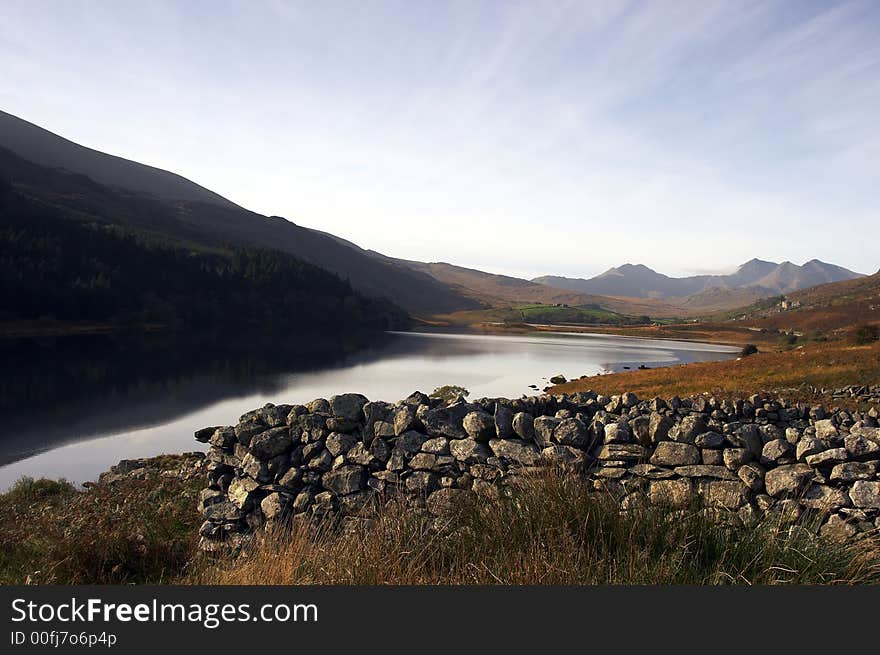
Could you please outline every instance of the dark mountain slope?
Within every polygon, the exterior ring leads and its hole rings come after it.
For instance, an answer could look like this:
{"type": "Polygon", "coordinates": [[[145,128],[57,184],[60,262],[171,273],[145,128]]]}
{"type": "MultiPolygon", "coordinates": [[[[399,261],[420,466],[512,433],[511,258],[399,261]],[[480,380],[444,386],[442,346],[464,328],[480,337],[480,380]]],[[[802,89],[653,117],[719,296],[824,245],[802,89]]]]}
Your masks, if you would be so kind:
{"type": "Polygon", "coordinates": [[[166,200],[179,200],[207,202],[227,207],[237,207],[231,201],[174,173],[104,153],[82,146],[8,113],[0,111],[0,145],[27,160],[47,167],[64,169],[85,175],[102,184],[147,194],[166,200]]]}
{"type": "MultiPolygon", "coordinates": [[[[277,249],[348,279],[354,288],[367,295],[386,298],[412,313],[427,314],[479,308],[480,303],[454,291],[434,278],[394,263],[382,261],[337,237],[298,226],[280,217],[266,217],[230,204],[187,200],[169,201],[162,198],[100,184],[86,174],[38,165],[2,147],[6,132],[0,132],[0,175],[14,182],[19,189],[44,202],[61,204],[70,210],[143,231],[181,241],[187,245],[218,249],[230,245],[277,249]]],[[[96,152],[110,160],[119,159],[96,152]]],[[[147,168],[162,175],[166,172],[147,168]]]]}

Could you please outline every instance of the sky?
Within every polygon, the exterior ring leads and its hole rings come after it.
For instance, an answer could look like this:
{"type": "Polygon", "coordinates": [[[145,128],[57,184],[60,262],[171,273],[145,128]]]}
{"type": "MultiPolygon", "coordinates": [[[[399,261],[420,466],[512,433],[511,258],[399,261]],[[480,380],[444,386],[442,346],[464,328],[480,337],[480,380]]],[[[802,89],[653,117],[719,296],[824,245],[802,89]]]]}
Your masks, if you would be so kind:
{"type": "Polygon", "coordinates": [[[880,2],[700,0],[530,2],[221,0],[164,1],[2,0],[0,4],[0,108],[89,147],[174,171],[252,210],[332,233],[391,256],[453,264],[524,277],[552,274],[587,277],[624,262],[641,263],[671,275],[729,271],[750,258],[800,263],[815,257],[869,274],[880,268],[877,246],[880,202],[880,2]]]}

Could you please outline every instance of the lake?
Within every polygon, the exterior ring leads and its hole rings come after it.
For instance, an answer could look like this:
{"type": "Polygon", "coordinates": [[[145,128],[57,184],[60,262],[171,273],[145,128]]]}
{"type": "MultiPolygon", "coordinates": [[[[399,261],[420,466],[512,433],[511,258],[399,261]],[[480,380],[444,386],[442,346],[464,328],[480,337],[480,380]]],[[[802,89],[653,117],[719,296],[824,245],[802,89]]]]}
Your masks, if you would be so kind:
{"type": "Polygon", "coordinates": [[[432,332],[414,332],[343,338],[289,337],[269,339],[147,336],[75,337],[2,341],[0,347],[4,368],[0,378],[0,409],[4,414],[0,433],[0,489],[5,489],[21,476],[64,478],[79,483],[92,479],[121,459],[200,449],[192,433],[204,426],[234,424],[242,413],[268,403],[300,403],[345,392],[359,392],[374,400],[398,401],[417,389],[428,393],[442,384],[458,384],[472,391],[469,398],[534,395],[557,373],[570,378],[645,366],[653,367],[737,357],[738,347],[604,335],[541,332],[520,336],[432,332]]]}

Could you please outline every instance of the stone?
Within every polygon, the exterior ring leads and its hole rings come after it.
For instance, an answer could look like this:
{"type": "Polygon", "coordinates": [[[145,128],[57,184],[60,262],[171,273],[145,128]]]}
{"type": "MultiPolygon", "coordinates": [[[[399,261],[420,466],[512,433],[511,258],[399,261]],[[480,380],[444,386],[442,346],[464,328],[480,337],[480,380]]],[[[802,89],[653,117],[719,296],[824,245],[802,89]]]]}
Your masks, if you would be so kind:
{"type": "Polygon", "coordinates": [[[700,452],[696,447],[690,444],[670,441],[664,441],[657,444],[653,454],[650,459],[651,463],[658,466],[672,466],[672,467],[696,464],[700,463],[700,452]]]}
{"type": "Polygon", "coordinates": [[[399,436],[410,430],[417,430],[421,427],[417,417],[415,408],[409,405],[403,405],[394,411],[393,420],[394,435],[399,436]]]}
{"type": "Polygon", "coordinates": [[[243,511],[233,503],[227,502],[214,503],[204,508],[202,512],[206,519],[216,523],[240,521],[243,515],[243,511]]]}
{"type": "Polygon", "coordinates": [[[765,470],[758,463],[749,463],[740,467],[737,472],[737,476],[748,488],[754,492],[761,491],[764,487],[765,470]]]}
{"type": "Polygon", "coordinates": [[[757,426],[750,424],[739,427],[732,435],[727,436],[728,441],[734,446],[747,448],[752,451],[753,455],[757,458],[761,457],[764,444],[763,440],[757,426]]]}
{"type": "Polygon", "coordinates": [[[302,470],[298,468],[291,468],[278,479],[279,485],[288,489],[295,489],[299,487],[302,479],[302,470]]]}
{"type": "Polygon", "coordinates": [[[363,422],[364,418],[363,409],[368,400],[365,396],[357,393],[344,393],[346,394],[334,395],[329,400],[330,415],[338,419],[344,419],[349,425],[356,425],[363,422]]]}
{"type": "Polygon", "coordinates": [[[569,446],[555,444],[542,449],[540,457],[541,461],[551,466],[556,466],[562,468],[571,468],[580,469],[586,464],[586,456],[584,452],[569,446]]]}
{"type": "Polygon", "coordinates": [[[398,437],[394,440],[394,446],[403,451],[409,453],[416,453],[420,451],[424,443],[428,440],[427,436],[421,433],[413,431],[408,431],[398,437]]]}
{"type": "MultiPolygon", "coordinates": [[[[365,446],[363,442],[356,442],[344,456],[345,462],[352,464],[367,466],[371,465],[375,462],[380,461],[373,453],[373,447],[380,443],[384,443],[383,439],[374,439],[369,449],[365,446]]],[[[328,437],[328,451],[330,447],[330,440],[328,437]]],[[[388,461],[386,456],[385,461],[388,461]]]]}
{"type": "MultiPolygon", "coordinates": [[[[627,444],[632,442],[632,436],[630,431],[626,424],[615,422],[606,425],[604,429],[604,444],[627,444]]],[[[565,444],[568,445],[577,445],[575,444],[565,444]]]]}
{"type": "Polygon", "coordinates": [[[438,455],[445,455],[450,453],[449,440],[444,437],[435,437],[427,440],[423,442],[421,448],[422,452],[438,455]]]}
{"type": "Polygon", "coordinates": [[[250,478],[235,478],[230,484],[226,491],[226,495],[233,504],[239,509],[247,511],[252,507],[253,503],[254,493],[260,485],[250,478]]]}
{"type": "Polygon", "coordinates": [[[823,485],[813,485],[805,490],[799,499],[800,504],[808,508],[830,513],[839,511],[842,508],[847,507],[851,504],[850,499],[844,491],[840,489],[823,485]]]}
{"type": "Polygon", "coordinates": [[[804,464],[794,464],[777,467],[766,472],[764,481],[767,493],[775,498],[798,495],[809,482],[813,475],[812,468],[804,464]]]}
{"type": "Polygon", "coordinates": [[[496,456],[527,466],[533,466],[537,465],[540,459],[540,454],[533,443],[515,439],[493,439],[488,443],[492,451],[496,456]]]}
{"type": "Polygon", "coordinates": [[[863,508],[880,509],[880,481],[869,481],[859,480],[854,482],[849,492],[850,497],[854,506],[858,508],[863,508]]]}
{"type": "Polygon", "coordinates": [[[395,428],[392,422],[379,420],[374,423],[372,432],[374,437],[389,438],[396,436],[395,428]]]}
{"type": "Polygon", "coordinates": [[[858,459],[876,458],[880,457],[880,444],[867,438],[860,434],[854,434],[852,433],[844,438],[844,445],[846,450],[850,457],[858,459]]]}
{"type": "Polygon", "coordinates": [[[820,453],[828,448],[828,444],[814,437],[804,436],[796,443],[796,459],[801,462],[805,462],[807,457],[813,455],[820,453]]]}
{"type": "Polygon", "coordinates": [[[709,431],[710,432],[705,432],[696,436],[694,440],[694,445],[700,448],[714,449],[721,448],[725,441],[725,437],[717,432],[709,431]]]}
{"type": "Polygon", "coordinates": [[[652,464],[645,464],[643,463],[632,466],[629,470],[634,475],[651,479],[667,479],[675,476],[675,472],[669,469],[656,466],[652,464]]]}
{"type": "Polygon", "coordinates": [[[410,468],[414,470],[433,470],[437,464],[437,456],[429,453],[418,453],[412,457],[409,463],[410,468]]]}
{"type": "Polygon", "coordinates": [[[465,489],[447,488],[442,488],[433,492],[427,497],[426,504],[426,508],[432,515],[443,517],[453,515],[473,502],[475,498],[473,491],[465,489]]]}
{"type": "Polygon", "coordinates": [[[260,507],[265,518],[270,520],[280,517],[284,512],[288,506],[288,502],[280,493],[274,492],[265,497],[260,503],[260,507]]]}
{"type": "Polygon", "coordinates": [[[566,377],[561,374],[555,374],[548,379],[551,384],[565,384],[567,381],[566,377]]]}
{"type": "Polygon", "coordinates": [[[488,441],[496,436],[494,417],[483,411],[473,411],[465,415],[463,419],[463,427],[469,437],[481,443],[488,443],[488,441]]]}
{"type": "Polygon", "coordinates": [[[552,443],[552,436],[555,429],[562,421],[558,418],[546,416],[542,416],[534,419],[533,425],[535,434],[534,439],[539,447],[546,447],[552,443]]]}
{"type": "Polygon", "coordinates": [[[349,434],[334,433],[329,434],[326,440],[325,445],[328,451],[335,457],[346,453],[354,447],[358,443],[358,439],[354,436],[349,434]]]}
{"type": "Polygon", "coordinates": [[[701,456],[701,463],[707,465],[719,466],[724,464],[722,450],[713,448],[700,448],[701,456]]]}
{"type": "Polygon", "coordinates": [[[660,505],[667,505],[675,507],[686,507],[692,503],[692,485],[690,481],[685,479],[670,479],[668,480],[651,480],[649,487],[649,497],[652,503],[660,505]]]}
{"type": "Polygon", "coordinates": [[[267,429],[267,427],[264,423],[255,421],[249,421],[237,424],[234,429],[235,434],[238,441],[245,446],[249,446],[253,437],[267,429]]]}
{"type": "Polygon", "coordinates": [[[374,438],[369,446],[369,453],[374,457],[381,462],[387,462],[391,454],[392,449],[386,440],[379,438],[378,439],[374,438]]]}
{"type": "Polygon", "coordinates": [[[707,431],[707,426],[702,416],[696,415],[690,415],[683,418],[680,424],[671,429],[668,436],[673,440],[685,443],[694,444],[697,435],[701,434],[707,431]]]}
{"type": "Polygon", "coordinates": [[[344,495],[362,490],[365,485],[365,471],[364,467],[357,465],[347,465],[324,474],[321,479],[324,488],[332,492],[337,495],[344,495]]]}
{"type": "Polygon", "coordinates": [[[830,481],[845,482],[852,482],[858,480],[870,480],[874,478],[878,471],[878,461],[869,461],[867,462],[848,462],[837,464],[832,470],[830,476],[830,481]]]}
{"type": "Polygon", "coordinates": [[[560,444],[577,448],[584,449],[589,446],[590,440],[586,425],[576,418],[568,418],[563,420],[553,429],[552,436],[553,441],[560,444]]]}
{"type": "Polygon", "coordinates": [[[830,440],[838,436],[838,431],[833,422],[832,419],[823,419],[815,421],[814,425],[816,438],[822,440],[830,440]]]}
{"type": "Polygon", "coordinates": [[[532,415],[525,412],[519,412],[513,415],[512,427],[515,434],[521,439],[527,441],[535,441],[534,418],[532,415]]]}
{"type": "Polygon", "coordinates": [[[654,411],[650,416],[649,420],[648,437],[651,444],[655,444],[668,439],[670,428],[674,426],[674,421],[669,417],[654,411]]]}
{"type": "Polygon", "coordinates": [[[467,403],[458,403],[445,407],[440,407],[433,409],[427,409],[419,408],[417,415],[429,436],[436,437],[443,436],[452,439],[465,439],[469,436],[463,426],[464,417],[472,411],[482,411],[479,406],[467,403]]]}
{"type": "Polygon", "coordinates": [[[725,466],[732,471],[737,471],[745,464],[749,462],[753,459],[753,454],[749,448],[725,448],[722,452],[722,459],[725,466]]]}
{"type": "Polygon", "coordinates": [[[847,457],[847,450],[844,448],[832,448],[806,457],[806,463],[813,468],[817,468],[825,466],[832,466],[840,462],[846,461],[847,457]]]}
{"type": "Polygon", "coordinates": [[[749,498],[749,487],[738,481],[716,481],[708,483],[705,488],[704,499],[710,506],[718,506],[732,510],[737,510],[748,502],[749,498]]]}
{"type": "Polygon", "coordinates": [[[485,462],[488,457],[492,456],[492,453],[486,445],[473,439],[465,438],[467,439],[457,439],[449,441],[449,447],[451,455],[458,461],[470,464],[485,462]]]}
{"type": "Polygon", "coordinates": [[[371,491],[360,491],[338,497],[337,500],[340,513],[349,516],[354,516],[363,514],[372,508],[376,498],[375,494],[371,491]]]}
{"type": "Polygon", "coordinates": [[[678,475],[684,477],[699,477],[714,478],[722,480],[736,480],[738,477],[724,466],[698,465],[688,465],[676,467],[673,471],[678,475]]]}
{"type": "Polygon", "coordinates": [[[767,442],[762,449],[760,461],[765,465],[771,465],[783,459],[792,457],[794,453],[792,446],[786,439],[774,439],[767,442]]]}
{"type": "Polygon", "coordinates": [[[645,455],[645,449],[641,445],[633,444],[608,444],[601,447],[598,455],[598,459],[603,460],[613,460],[636,461],[642,459],[645,455]]]}
{"type": "Polygon", "coordinates": [[[836,514],[831,516],[825,524],[820,529],[820,535],[828,540],[840,543],[845,542],[855,536],[858,531],[854,526],[839,515],[836,514]]]}
{"type": "Polygon", "coordinates": [[[497,401],[495,408],[494,417],[495,429],[497,437],[504,439],[509,439],[516,436],[514,431],[513,424],[514,413],[509,407],[497,401]]]}
{"type": "Polygon", "coordinates": [[[215,430],[210,436],[208,441],[212,446],[226,450],[232,449],[237,441],[234,428],[228,427],[223,427],[215,430]]]}
{"type": "Polygon", "coordinates": [[[427,471],[415,471],[406,479],[405,486],[407,491],[411,493],[416,493],[422,495],[428,495],[439,488],[439,480],[438,476],[431,472],[427,471]]]}

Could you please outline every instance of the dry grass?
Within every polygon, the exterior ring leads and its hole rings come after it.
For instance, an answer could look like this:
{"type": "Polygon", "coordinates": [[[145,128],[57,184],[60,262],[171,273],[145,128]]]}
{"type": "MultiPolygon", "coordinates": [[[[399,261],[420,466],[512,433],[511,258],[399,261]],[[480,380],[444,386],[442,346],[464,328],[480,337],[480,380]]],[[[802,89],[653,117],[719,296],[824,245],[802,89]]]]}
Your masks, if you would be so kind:
{"type": "Polygon", "coordinates": [[[583,480],[571,476],[553,475],[528,483],[514,499],[503,498],[462,507],[439,529],[421,516],[392,505],[378,511],[369,527],[348,531],[320,529],[302,523],[272,529],[256,540],[240,559],[217,561],[186,581],[199,584],[355,584],[432,584],[780,584],[784,583],[853,584],[880,582],[880,549],[867,541],[848,546],[834,545],[817,537],[813,525],[789,526],[771,520],[748,529],[724,527],[697,510],[675,511],[649,506],[622,514],[614,499],[588,490],[583,480]]]}
{"type": "MultiPolygon", "coordinates": [[[[99,483],[86,491],[80,491],[63,481],[21,479],[8,493],[0,495],[0,584],[96,584],[163,583],[181,575],[194,555],[200,518],[197,509],[198,490],[205,485],[202,474],[188,481],[155,474],[146,479],[127,479],[112,483],[99,483]]],[[[164,456],[151,460],[156,469],[174,470],[187,458],[180,456],[164,456]]]]}
{"type": "Polygon", "coordinates": [[[852,384],[877,384],[880,380],[880,343],[859,346],[844,342],[829,342],[807,345],[787,351],[761,353],[737,360],[688,364],[681,366],[634,371],[583,378],[552,387],[552,393],[569,393],[591,389],[608,395],[631,391],[643,397],[685,395],[707,392],[722,395],[744,397],[759,392],[799,388],[800,392],[787,392],[785,397],[795,400],[829,400],[808,392],[807,386],[837,388],[852,384]]]}

